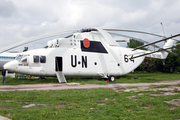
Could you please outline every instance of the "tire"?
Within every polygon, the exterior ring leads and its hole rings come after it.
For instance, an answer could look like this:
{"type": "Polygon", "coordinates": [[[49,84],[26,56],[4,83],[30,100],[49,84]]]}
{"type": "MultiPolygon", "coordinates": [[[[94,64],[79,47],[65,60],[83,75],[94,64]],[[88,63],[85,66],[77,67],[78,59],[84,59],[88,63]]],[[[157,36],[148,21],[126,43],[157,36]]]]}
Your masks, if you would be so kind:
{"type": "Polygon", "coordinates": [[[115,77],[113,75],[109,75],[108,77],[109,81],[113,81],[111,82],[115,81],[115,77]]]}

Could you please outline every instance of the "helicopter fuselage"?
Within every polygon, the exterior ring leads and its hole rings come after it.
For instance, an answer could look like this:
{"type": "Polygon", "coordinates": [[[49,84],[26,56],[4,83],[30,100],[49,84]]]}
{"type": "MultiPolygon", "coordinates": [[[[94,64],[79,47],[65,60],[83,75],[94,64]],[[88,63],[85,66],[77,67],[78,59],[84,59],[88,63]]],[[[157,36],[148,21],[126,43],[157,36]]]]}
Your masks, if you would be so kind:
{"type": "MultiPolygon", "coordinates": [[[[132,57],[128,55],[132,53],[132,49],[128,48],[121,47],[116,44],[108,43],[103,36],[99,35],[95,32],[89,33],[80,33],[74,34],[71,38],[67,38],[59,39],[54,40],[54,43],[48,45],[48,48],[37,49],[21,53],[16,58],[16,59],[5,65],[4,68],[10,71],[25,74],[40,76],[56,76],[56,72],[59,71],[63,73],[67,77],[74,77],[78,76],[83,77],[101,77],[109,75],[120,76],[128,73],[132,71],[140,65],[143,61],[145,57],[144,56],[136,59],[128,59],[132,57]],[[86,38],[88,41],[87,43],[83,43],[86,38]]],[[[135,51],[134,53],[139,52],[135,51]]]]}

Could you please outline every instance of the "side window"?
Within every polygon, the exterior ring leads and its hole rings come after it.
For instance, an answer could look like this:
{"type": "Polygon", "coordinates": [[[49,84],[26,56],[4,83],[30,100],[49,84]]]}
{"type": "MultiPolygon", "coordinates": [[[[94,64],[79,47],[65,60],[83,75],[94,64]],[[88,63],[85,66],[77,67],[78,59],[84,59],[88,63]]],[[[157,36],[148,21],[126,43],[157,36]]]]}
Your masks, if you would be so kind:
{"type": "Polygon", "coordinates": [[[26,63],[27,63],[27,58],[26,57],[22,59],[21,62],[26,63]]]}
{"type": "Polygon", "coordinates": [[[39,56],[34,56],[36,55],[33,56],[34,62],[35,63],[39,63],[39,56]]]}
{"type": "Polygon", "coordinates": [[[46,56],[40,56],[40,63],[46,63],[46,56]]]}

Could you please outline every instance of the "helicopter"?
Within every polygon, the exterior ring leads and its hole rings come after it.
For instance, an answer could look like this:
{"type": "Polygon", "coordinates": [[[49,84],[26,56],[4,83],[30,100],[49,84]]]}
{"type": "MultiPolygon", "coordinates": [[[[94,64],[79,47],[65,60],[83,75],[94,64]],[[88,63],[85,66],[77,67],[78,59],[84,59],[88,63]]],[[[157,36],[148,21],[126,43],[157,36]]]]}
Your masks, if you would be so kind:
{"type": "MultiPolygon", "coordinates": [[[[93,77],[100,77],[106,79],[110,81],[114,81],[115,77],[122,76],[129,73],[135,69],[144,61],[145,57],[155,58],[160,59],[166,59],[169,53],[174,54],[170,51],[176,40],[171,39],[175,37],[180,36],[179,34],[169,37],[164,38],[160,40],[150,43],[146,42],[146,45],[141,46],[134,49],[130,48],[121,47],[117,42],[111,35],[115,35],[129,37],[121,34],[114,33],[111,31],[124,31],[120,29],[110,29],[90,28],[87,29],[75,30],[71,30],[70,33],[74,33],[66,37],[62,38],[58,38],[48,41],[45,48],[36,49],[27,51],[22,53],[18,53],[17,57],[13,60],[9,62],[4,65],[4,69],[12,72],[24,74],[28,75],[50,77],[57,77],[59,83],[66,83],[66,77],[84,77],[88,78],[93,77]],[[160,48],[156,51],[151,51],[141,50],[139,49],[150,45],[160,48]],[[154,44],[162,41],[167,41],[162,48],[158,47],[158,46],[154,44]]],[[[0,50],[0,53],[25,44],[35,41],[40,40],[40,38],[36,38],[29,41],[25,41],[5,49],[6,50],[0,50]]],[[[155,34],[137,31],[128,31],[131,32],[137,32],[159,36],[155,34]]],[[[58,33],[59,34],[69,33],[69,31],[58,33]]],[[[143,41],[142,38],[138,40],[143,41]]]]}

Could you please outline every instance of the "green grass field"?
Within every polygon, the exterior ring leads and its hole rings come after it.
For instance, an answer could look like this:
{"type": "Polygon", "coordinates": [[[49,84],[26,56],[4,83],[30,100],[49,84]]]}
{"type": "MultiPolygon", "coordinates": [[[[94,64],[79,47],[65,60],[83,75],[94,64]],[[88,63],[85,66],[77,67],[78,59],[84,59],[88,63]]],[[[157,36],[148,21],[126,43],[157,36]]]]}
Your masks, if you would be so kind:
{"type": "MultiPolygon", "coordinates": [[[[55,120],[83,120],[87,119],[94,120],[117,120],[115,119],[124,120],[165,120],[163,119],[171,120],[180,119],[180,106],[172,110],[168,109],[173,105],[163,102],[166,101],[170,101],[173,99],[179,98],[180,94],[176,95],[162,96],[151,96],[151,94],[160,94],[160,91],[152,92],[127,92],[119,93],[114,91],[110,89],[104,89],[100,88],[98,89],[92,89],[70,90],[59,90],[37,91],[12,91],[0,92],[0,115],[5,116],[11,119],[16,120],[44,120],[48,119],[55,120]],[[23,108],[24,105],[34,104],[36,105],[28,108],[23,108]],[[130,96],[136,96],[132,98],[134,99],[129,99],[130,96]]],[[[180,92],[175,90],[176,93],[180,93],[180,92]]]]}
{"type": "MultiPolygon", "coordinates": [[[[164,102],[165,101],[171,101],[179,98],[179,100],[175,100],[180,102],[180,91],[176,89],[170,92],[179,93],[175,95],[157,96],[153,96],[150,94],[162,94],[162,91],[158,91],[124,92],[116,92],[112,89],[108,89],[98,88],[100,89],[60,90],[34,91],[0,91],[0,115],[7,117],[13,120],[77,120],[82,120],[86,119],[91,120],[142,120],[165,120],[163,119],[172,120],[176,120],[180,119],[180,107],[176,107],[172,110],[168,108],[174,107],[174,105],[164,102]],[[32,105],[32,107],[24,107],[27,105],[32,105]],[[130,96],[133,96],[133,98],[129,99],[130,96]]],[[[117,79],[114,83],[124,83],[147,82],[155,82],[165,80],[180,80],[180,74],[151,73],[132,73],[117,79]],[[137,76],[141,77],[138,80],[133,78],[137,76]]],[[[22,79],[7,78],[9,84],[2,84],[5,85],[32,84],[55,83],[59,84],[57,78],[49,78],[45,80],[32,79],[20,78],[22,79]]],[[[110,84],[101,79],[77,79],[66,79],[70,82],[75,82],[83,84],[87,83],[90,84],[110,84]]],[[[152,88],[159,88],[168,87],[167,85],[165,86],[149,86],[152,88]]]]}
{"type": "MultiPolygon", "coordinates": [[[[144,83],[155,82],[167,80],[180,80],[180,74],[174,73],[163,73],[157,72],[159,73],[154,73],[138,72],[140,73],[134,72],[136,73],[131,73],[116,79],[113,83],[140,83],[140,82],[144,83]],[[134,79],[134,77],[138,77],[136,76],[141,77],[138,79],[134,79]]],[[[11,78],[7,77],[8,84],[2,84],[2,82],[0,82],[0,85],[10,85],[27,84],[35,84],[52,83],[58,83],[58,82],[57,78],[48,78],[45,80],[40,80],[36,78],[30,78],[32,79],[24,78],[15,79],[17,78],[11,78]]],[[[84,84],[108,84],[110,83],[106,83],[104,79],[98,78],[93,79],[77,78],[67,78],[67,82],[69,83],[74,82],[84,84]]]]}

